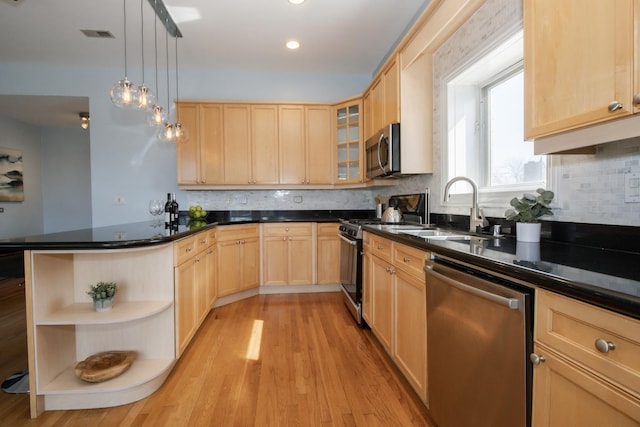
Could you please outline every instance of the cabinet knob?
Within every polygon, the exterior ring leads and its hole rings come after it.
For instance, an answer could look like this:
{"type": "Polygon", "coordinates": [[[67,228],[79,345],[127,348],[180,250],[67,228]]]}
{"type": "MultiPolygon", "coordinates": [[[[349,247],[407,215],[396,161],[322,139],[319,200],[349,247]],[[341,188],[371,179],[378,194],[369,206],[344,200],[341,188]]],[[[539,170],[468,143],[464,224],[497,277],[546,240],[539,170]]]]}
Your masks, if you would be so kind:
{"type": "Polygon", "coordinates": [[[411,262],[411,258],[407,257],[403,257],[403,261],[406,263],[411,262]]]}
{"type": "Polygon", "coordinates": [[[616,347],[615,343],[606,340],[601,338],[597,339],[596,338],[595,345],[596,349],[602,353],[607,353],[611,350],[614,350],[616,347]]]}
{"type": "Polygon", "coordinates": [[[380,250],[382,250],[384,247],[382,245],[378,245],[377,249],[380,250]]]}
{"type": "Polygon", "coordinates": [[[542,362],[543,362],[547,359],[542,355],[538,355],[534,353],[531,353],[529,357],[532,364],[537,366],[538,365],[542,362]]]}
{"type": "Polygon", "coordinates": [[[623,104],[619,102],[615,101],[612,101],[608,106],[608,111],[611,112],[615,112],[615,111],[623,108],[623,104]]]}

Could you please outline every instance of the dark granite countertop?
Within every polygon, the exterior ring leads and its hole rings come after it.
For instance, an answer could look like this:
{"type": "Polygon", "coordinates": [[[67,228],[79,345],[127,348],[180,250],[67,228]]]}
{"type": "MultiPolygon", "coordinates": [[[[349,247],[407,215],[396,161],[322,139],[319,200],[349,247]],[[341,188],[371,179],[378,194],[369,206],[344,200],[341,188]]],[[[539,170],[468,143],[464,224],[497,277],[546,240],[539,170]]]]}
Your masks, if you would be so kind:
{"type": "Polygon", "coordinates": [[[110,249],[145,246],[170,242],[183,238],[203,230],[214,225],[225,225],[252,222],[278,222],[287,221],[310,222],[334,222],[342,218],[368,218],[375,212],[367,210],[328,210],[300,211],[282,211],[270,210],[268,211],[210,211],[206,219],[207,224],[196,228],[190,226],[188,215],[181,212],[179,226],[174,229],[166,229],[163,222],[155,221],[148,221],[84,229],[36,235],[0,240],[0,250],[53,249],[110,249]]]}
{"type": "Polygon", "coordinates": [[[483,239],[459,240],[430,240],[405,234],[385,231],[378,225],[366,225],[366,230],[405,244],[426,250],[511,277],[536,287],[544,288],[561,294],[640,319],[640,254],[638,253],[583,246],[567,243],[544,240],[540,243],[517,242],[515,238],[511,236],[496,238],[483,236],[483,239]]]}

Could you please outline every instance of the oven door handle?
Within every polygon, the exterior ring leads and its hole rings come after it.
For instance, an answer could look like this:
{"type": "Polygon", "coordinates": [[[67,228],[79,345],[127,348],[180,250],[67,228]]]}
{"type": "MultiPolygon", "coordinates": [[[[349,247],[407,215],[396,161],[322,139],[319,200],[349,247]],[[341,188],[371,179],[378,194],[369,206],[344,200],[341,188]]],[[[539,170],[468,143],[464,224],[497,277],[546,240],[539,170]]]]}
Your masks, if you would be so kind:
{"type": "Polygon", "coordinates": [[[498,295],[460,282],[452,279],[435,270],[433,266],[429,265],[424,267],[426,272],[433,274],[451,286],[463,291],[507,307],[510,309],[518,310],[521,306],[521,301],[516,298],[509,298],[498,295]]]}
{"type": "Polygon", "coordinates": [[[357,245],[357,241],[355,240],[351,240],[347,238],[340,234],[337,234],[337,235],[340,239],[353,246],[355,246],[357,245]]]}

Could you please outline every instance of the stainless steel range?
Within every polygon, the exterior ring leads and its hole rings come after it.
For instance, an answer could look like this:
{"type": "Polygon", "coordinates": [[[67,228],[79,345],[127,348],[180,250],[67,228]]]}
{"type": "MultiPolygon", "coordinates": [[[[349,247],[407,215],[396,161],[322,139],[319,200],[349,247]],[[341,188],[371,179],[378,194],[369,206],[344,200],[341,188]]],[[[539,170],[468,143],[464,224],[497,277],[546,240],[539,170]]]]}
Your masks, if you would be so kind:
{"type": "MultiPolygon", "coordinates": [[[[341,240],[340,253],[340,277],[345,304],[359,325],[364,327],[364,322],[362,318],[362,245],[363,225],[372,224],[383,224],[382,219],[359,219],[341,220],[338,236],[341,240]]],[[[404,223],[424,224],[428,219],[428,197],[429,193],[428,188],[425,193],[392,196],[389,200],[389,204],[395,205],[403,213],[404,223]]]]}

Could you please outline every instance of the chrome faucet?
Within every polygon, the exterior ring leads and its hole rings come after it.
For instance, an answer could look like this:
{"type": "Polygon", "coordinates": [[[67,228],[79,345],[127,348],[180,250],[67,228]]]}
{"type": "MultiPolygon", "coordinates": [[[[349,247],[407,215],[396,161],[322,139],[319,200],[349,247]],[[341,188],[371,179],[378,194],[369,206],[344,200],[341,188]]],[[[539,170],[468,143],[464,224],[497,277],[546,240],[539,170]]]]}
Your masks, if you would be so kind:
{"type": "Polygon", "coordinates": [[[482,229],[483,228],[489,226],[489,222],[485,219],[481,210],[478,205],[478,191],[477,184],[470,178],[462,176],[458,176],[453,178],[446,183],[444,190],[444,196],[443,200],[445,204],[449,196],[449,191],[452,184],[458,181],[466,181],[472,186],[472,206],[470,212],[470,226],[469,231],[474,232],[479,231],[478,228],[482,229]]]}

